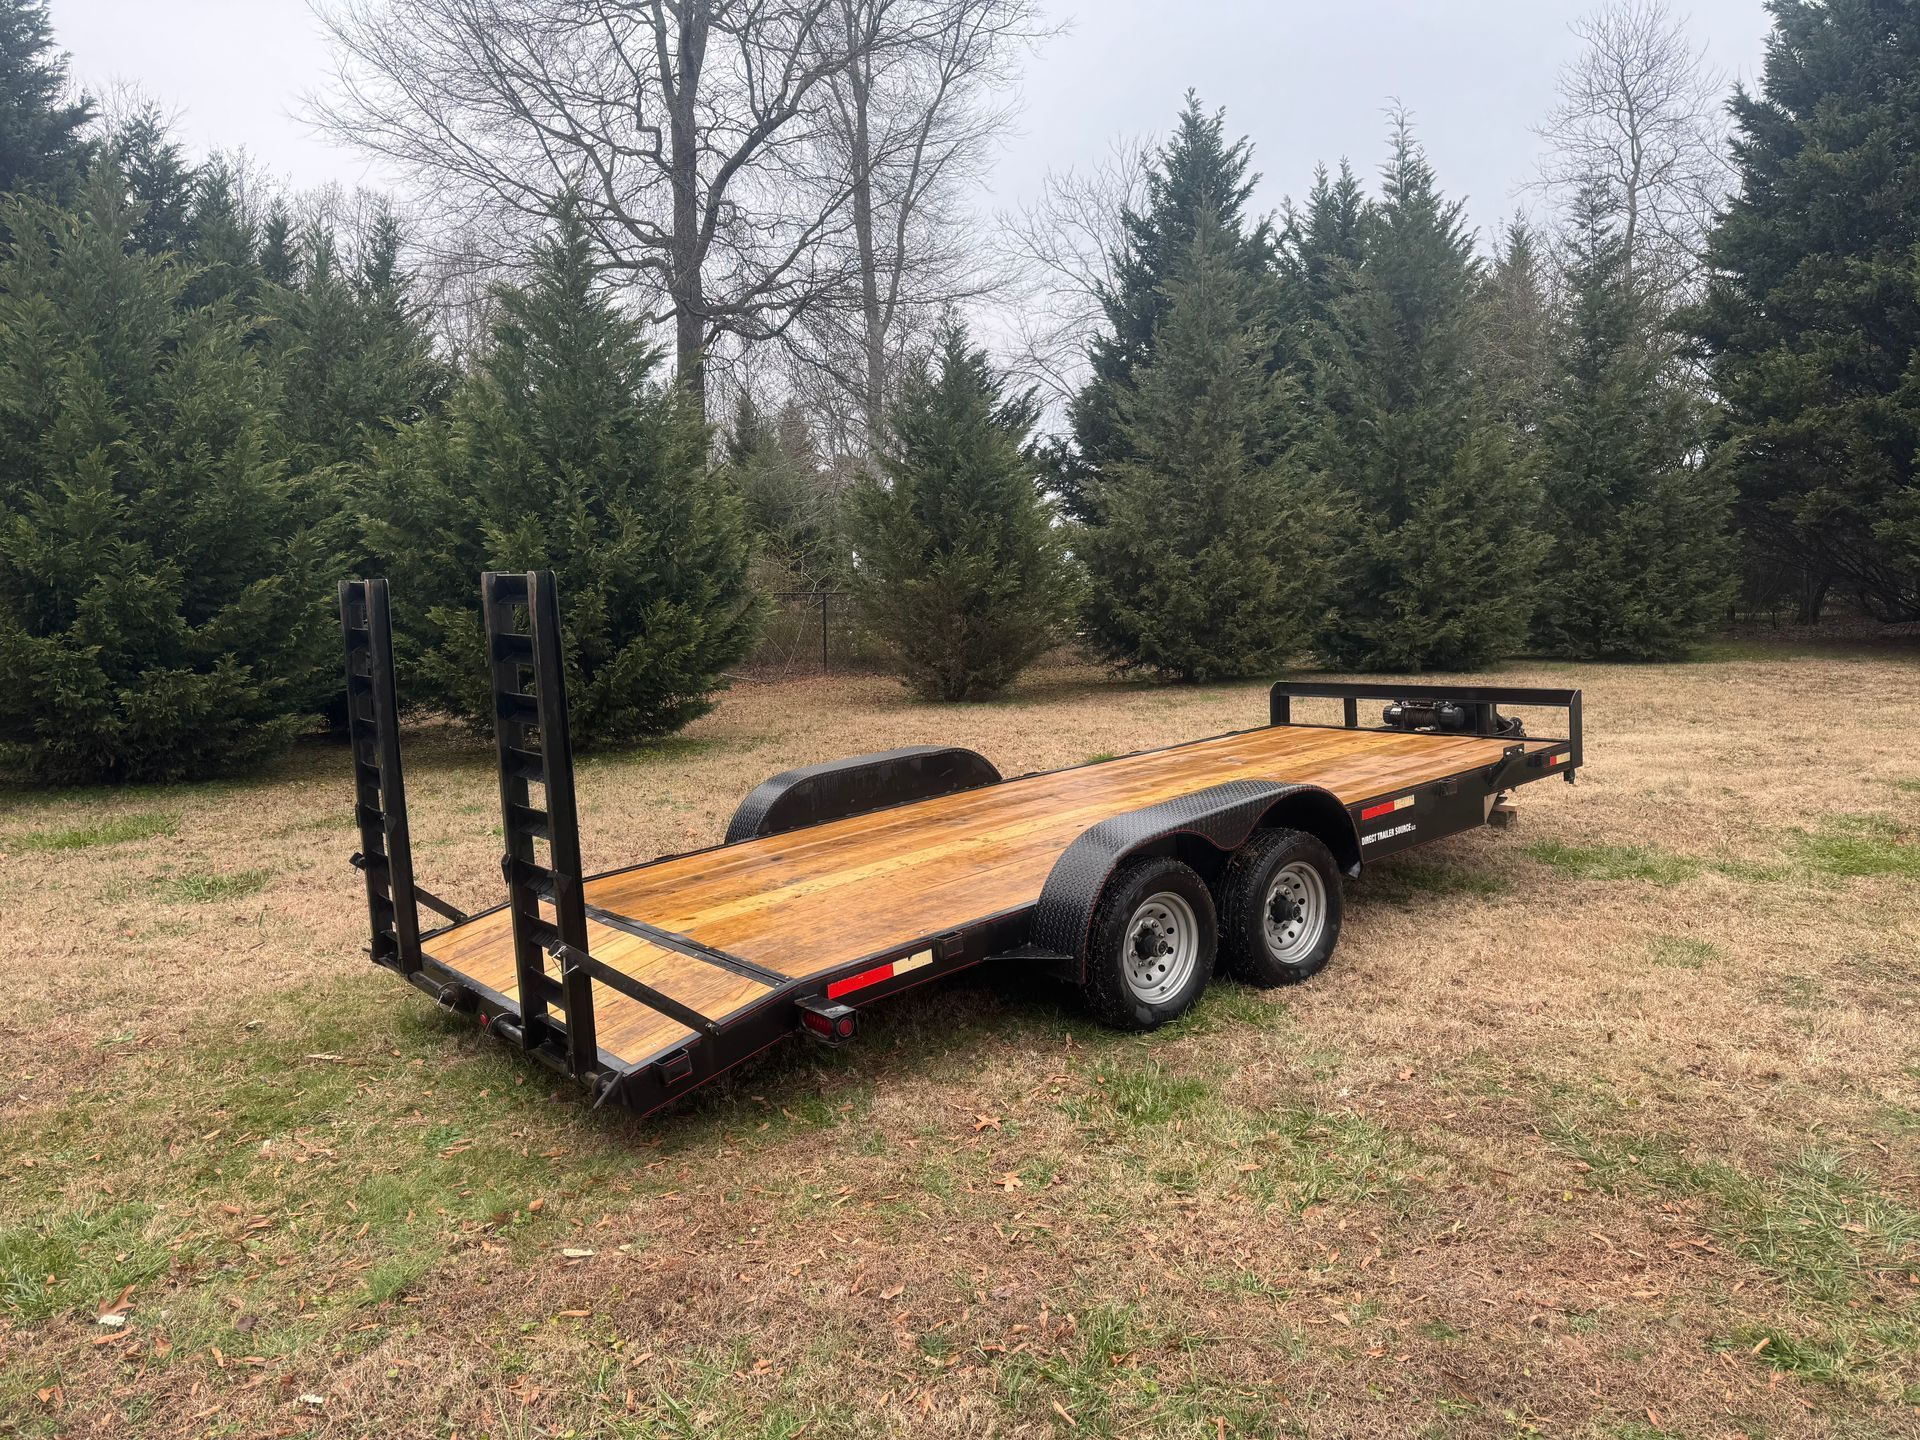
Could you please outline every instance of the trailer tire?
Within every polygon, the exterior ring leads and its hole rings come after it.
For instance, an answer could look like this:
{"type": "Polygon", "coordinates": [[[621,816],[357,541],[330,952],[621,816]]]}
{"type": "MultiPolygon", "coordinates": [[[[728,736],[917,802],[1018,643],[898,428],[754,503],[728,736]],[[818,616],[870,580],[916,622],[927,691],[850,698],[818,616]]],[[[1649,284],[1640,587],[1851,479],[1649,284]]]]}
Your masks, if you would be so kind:
{"type": "Polygon", "coordinates": [[[1211,893],[1199,873],[1173,857],[1154,856],[1127,861],[1112,874],[1102,892],[1089,931],[1085,961],[1087,1000],[1096,1018],[1116,1029],[1148,1032],[1185,1013],[1196,1003],[1213,976],[1218,938],[1217,918],[1211,893]]]}
{"type": "Polygon", "coordinates": [[[1324,969],[1337,944],[1342,920],[1342,893],[1337,866],[1325,843],[1308,833],[1286,827],[1258,831],[1231,857],[1218,882],[1221,969],[1238,980],[1264,988],[1301,982],[1324,969]]]}

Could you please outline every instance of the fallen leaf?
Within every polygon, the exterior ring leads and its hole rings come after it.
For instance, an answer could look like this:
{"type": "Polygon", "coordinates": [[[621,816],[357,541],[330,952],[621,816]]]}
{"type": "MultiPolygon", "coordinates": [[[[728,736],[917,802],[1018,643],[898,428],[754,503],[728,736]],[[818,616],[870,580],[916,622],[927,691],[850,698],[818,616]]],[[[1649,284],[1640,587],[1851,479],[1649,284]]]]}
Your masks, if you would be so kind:
{"type": "Polygon", "coordinates": [[[880,1292],[879,1298],[884,1301],[892,1301],[904,1293],[904,1284],[897,1284],[880,1292]]]}
{"type": "Polygon", "coordinates": [[[1009,1171],[1001,1175],[995,1182],[1000,1188],[1010,1191],[1019,1188],[1023,1188],[1022,1182],[1016,1173],[1009,1171]]]}
{"type": "Polygon", "coordinates": [[[1078,1422],[1059,1402],[1055,1401],[1051,1404],[1054,1411],[1073,1428],[1078,1428],[1078,1422]]]}

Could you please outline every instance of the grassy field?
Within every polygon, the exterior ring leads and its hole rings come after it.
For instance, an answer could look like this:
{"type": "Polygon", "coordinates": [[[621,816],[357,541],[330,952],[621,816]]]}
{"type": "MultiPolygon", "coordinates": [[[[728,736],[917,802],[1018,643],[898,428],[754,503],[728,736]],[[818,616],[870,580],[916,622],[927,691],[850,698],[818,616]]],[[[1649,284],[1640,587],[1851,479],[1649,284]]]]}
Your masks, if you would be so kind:
{"type": "MultiPolygon", "coordinates": [[[[343,751],[316,745],[259,781],[150,791],[0,794],[0,1435],[751,1436],[1882,1436],[1920,1433],[1920,662],[1911,654],[1784,653],[1740,645],[1680,668],[1513,667],[1502,679],[1587,688],[1590,762],[1578,785],[1524,789],[1519,822],[1386,862],[1351,888],[1343,950],[1321,978],[1286,993],[1219,985],[1188,1020],[1146,1038],[1099,1032],[1055,988],[989,972],[870,1011],[860,1044],[830,1053],[796,1043],[652,1122],[599,1112],[365,963],[343,751]]],[[[1037,675],[1004,705],[929,708],[870,678],[740,687],[683,738],[648,753],[586,761],[580,783],[590,865],[712,842],[748,787],[787,765],[922,740],[973,744],[1014,774],[1259,722],[1258,688],[1133,688],[1069,669],[1037,675]]],[[[455,734],[409,735],[417,864],[424,882],[471,906],[494,899],[498,838],[490,752],[455,734]]]]}

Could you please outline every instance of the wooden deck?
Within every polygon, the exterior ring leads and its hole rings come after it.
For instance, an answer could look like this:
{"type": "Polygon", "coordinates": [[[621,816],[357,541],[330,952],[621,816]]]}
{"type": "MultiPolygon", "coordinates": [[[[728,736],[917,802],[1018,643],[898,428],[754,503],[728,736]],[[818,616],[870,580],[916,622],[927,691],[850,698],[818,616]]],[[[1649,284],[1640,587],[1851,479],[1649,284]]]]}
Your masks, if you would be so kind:
{"type": "MultiPolygon", "coordinates": [[[[603,876],[585,886],[588,905],[695,939],[789,977],[805,977],[1035,901],[1057,856],[1084,830],[1108,817],[1235,779],[1309,782],[1328,788],[1348,805],[1491,764],[1505,751],[1505,740],[1277,726],[996,785],[603,876]]],[[[768,993],[764,983],[589,920],[589,948],[596,957],[711,1017],[721,1018],[768,993]]],[[[427,954],[495,991],[517,999],[509,917],[503,909],[473,918],[429,942],[427,954]]],[[[600,1048],[630,1064],[653,1056],[689,1038],[684,1026],[603,986],[596,986],[595,1008],[600,1048]]]]}

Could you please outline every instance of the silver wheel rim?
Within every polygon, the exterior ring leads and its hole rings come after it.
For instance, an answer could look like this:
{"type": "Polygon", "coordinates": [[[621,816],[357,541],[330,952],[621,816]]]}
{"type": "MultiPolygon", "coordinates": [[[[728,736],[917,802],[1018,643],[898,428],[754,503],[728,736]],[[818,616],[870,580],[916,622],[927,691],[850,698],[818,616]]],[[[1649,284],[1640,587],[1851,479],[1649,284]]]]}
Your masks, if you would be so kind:
{"type": "Polygon", "coordinates": [[[1326,927],[1328,906],[1325,882],[1317,869],[1304,861],[1296,861],[1283,866],[1276,874],[1264,899],[1262,917],[1265,942],[1272,959],[1285,966],[1306,963],[1318,948],[1326,927]]]}
{"type": "Polygon", "coordinates": [[[1162,1004],[1182,991],[1192,978],[1199,954],[1199,923],[1190,902],[1175,892],[1158,892],[1144,899],[1129,919],[1123,939],[1123,968],[1129,989],[1136,999],[1150,1005],[1162,1004]]]}

